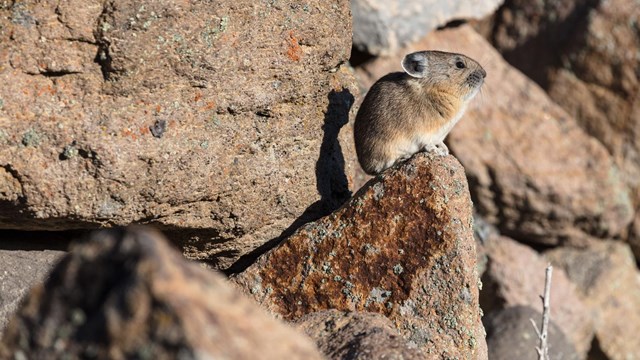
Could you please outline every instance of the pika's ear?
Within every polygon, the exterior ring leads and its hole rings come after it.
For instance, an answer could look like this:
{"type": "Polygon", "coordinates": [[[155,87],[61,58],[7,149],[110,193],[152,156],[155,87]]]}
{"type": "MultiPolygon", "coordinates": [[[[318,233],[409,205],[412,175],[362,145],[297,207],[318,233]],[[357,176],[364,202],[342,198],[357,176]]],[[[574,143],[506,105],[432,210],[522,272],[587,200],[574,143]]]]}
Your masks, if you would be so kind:
{"type": "Polygon", "coordinates": [[[406,73],[413,77],[420,78],[424,77],[428,71],[428,60],[426,54],[423,52],[415,52],[405,56],[402,61],[402,66],[406,73]]]}

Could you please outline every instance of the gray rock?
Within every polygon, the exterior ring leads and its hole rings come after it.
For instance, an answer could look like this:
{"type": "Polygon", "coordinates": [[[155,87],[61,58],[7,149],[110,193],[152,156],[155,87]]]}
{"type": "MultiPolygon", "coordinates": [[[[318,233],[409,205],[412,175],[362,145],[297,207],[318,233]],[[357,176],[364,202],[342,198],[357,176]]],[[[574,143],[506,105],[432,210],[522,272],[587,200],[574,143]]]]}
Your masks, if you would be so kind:
{"type": "Polygon", "coordinates": [[[22,299],[31,287],[43,281],[56,262],[66,253],[62,251],[46,250],[42,251],[0,250],[0,337],[10,317],[18,307],[22,299]]]}
{"type": "Polygon", "coordinates": [[[463,0],[444,1],[428,0],[402,0],[394,1],[372,0],[351,0],[353,16],[353,43],[360,50],[376,55],[388,55],[408,43],[418,40],[432,30],[453,20],[464,19],[478,19],[494,12],[504,0],[491,0],[485,1],[463,0]]]}
{"type": "MultiPolygon", "coordinates": [[[[487,343],[489,351],[489,360],[538,360],[536,349],[540,344],[531,320],[535,320],[539,330],[541,326],[542,314],[530,307],[524,306],[514,306],[490,314],[483,320],[487,331],[487,343]]],[[[586,358],[578,356],[573,345],[551,318],[549,325],[548,338],[550,359],[571,360],[580,360],[586,358]]]]}

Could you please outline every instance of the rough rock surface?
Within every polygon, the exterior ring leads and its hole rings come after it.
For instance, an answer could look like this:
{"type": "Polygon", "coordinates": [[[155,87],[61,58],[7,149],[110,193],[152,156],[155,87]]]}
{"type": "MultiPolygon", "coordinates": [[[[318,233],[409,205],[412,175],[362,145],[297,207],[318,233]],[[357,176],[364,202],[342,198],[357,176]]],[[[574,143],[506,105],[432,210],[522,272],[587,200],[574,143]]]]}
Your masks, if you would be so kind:
{"type": "Polygon", "coordinates": [[[221,359],[322,359],[311,340],[293,329],[272,318],[230,285],[223,277],[187,261],[176,251],[171,249],[159,233],[141,228],[96,232],[86,243],[77,245],[56,267],[45,284],[35,287],[10,323],[0,343],[0,358],[35,359],[55,358],[166,359],[214,358],[221,359]]]}
{"type": "Polygon", "coordinates": [[[453,156],[441,157],[421,153],[399,166],[393,167],[367,184],[344,206],[329,216],[305,226],[236,277],[234,281],[270,311],[287,319],[296,319],[311,312],[330,309],[380,313],[386,315],[406,338],[432,357],[471,359],[486,359],[486,349],[478,302],[479,279],[476,269],[476,252],[472,226],[472,206],[463,167],[453,156]]]}
{"type": "Polygon", "coordinates": [[[409,346],[406,340],[402,338],[391,321],[383,315],[372,313],[351,313],[334,310],[325,310],[303,316],[298,323],[298,327],[315,340],[318,347],[328,359],[351,360],[374,360],[378,359],[401,360],[421,360],[427,357],[414,346],[409,346]]]}
{"type": "Polygon", "coordinates": [[[419,39],[431,31],[451,21],[470,18],[478,19],[492,13],[504,0],[477,1],[469,0],[438,1],[432,0],[406,0],[392,1],[370,0],[351,0],[353,15],[353,43],[359,50],[376,55],[392,53],[400,47],[406,44],[419,39]]]}
{"type": "MultiPolygon", "coordinates": [[[[517,67],[547,89],[551,98],[573,116],[586,131],[603,143],[613,156],[621,171],[621,175],[631,189],[635,208],[640,209],[640,30],[640,6],[636,0],[591,1],[587,0],[553,1],[538,1],[508,0],[494,20],[493,33],[489,38],[510,63],[517,67]]],[[[634,225],[631,229],[630,239],[636,258],[640,259],[640,227],[634,225]]]]}
{"type": "Polygon", "coordinates": [[[64,252],[51,250],[39,251],[0,250],[0,338],[9,318],[17,309],[22,299],[33,285],[45,279],[48,273],[64,252]]]}
{"type": "Polygon", "coordinates": [[[490,41],[509,63],[515,66],[540,85],[546,88],[551,69],[562,65],[561,57],[563,52],[570,46],[570,42],[573,35],[584,31],[584,22],[592,8],[597,5],[598,1],[588,0],[571,0],[559,1],[543,0],[539,1],[517,0],[505,0],[503,4],[493,16],[484,20],[490,30],[485,34],[490,41]]]}
{"type": "MultiPolygon", "coordinates": [[[[524,306],[514,306],[487,315],[483,321],[487,330],[487,343],[489,351],[489,360],[535,360],[539,359],[535,350],[540,344],[531,320],[535,320],[539,330],[541,326],[542,314],[530,307],[524,306]]],[[[549,325],[548,337],[550,359],[569,360],[579,360],[587,357],[578,355],[570,341],[551,318],[549,325]]]]}
{"type": "MultiPolygon", "coordinates": [[[[480,303],[484,312],[488,314],[515,306],[526,306],[536,309],[541,309],[540,295],[544,292],[545,276],[545,268],[549,262],[530,248],[505,237],[491,237],[485,244],[485,251],[488,256],[487,268],[482,277],[483,289],[480,295],[480,303]]],[[[581,359],[585,358],[591,344],[594,332],[594,326],[589,315],[589,308],[585,305],[576,288],[561,268],[554,268],[551,285],[552,291],[550,302],[551,312],[550,316],[574,346],[581,359]]]]}
{"type": "Polygon", "coordinates": [[[568,114],[552,102],[542,89],[506,63],[486,40],[467,25],[432,33],[420,42],[402,50],[397,56],[379,59],[365,65],[358,74],[366,88],[387,72],[398,71],[402,54],[421,49],[436,49],[464,53],[479,61],[488,73],[481,95],[477,96],[448,138],[449,147],[465,167],[476,209],[489,223],[497,225],[501,233],[519,240],[548,244],[570,243],[578,244],[590,236],[606,238],[620,235],[625,232],[633,217],[633,210],[628,192],[618,170],[611,157],[600,143],[586,134],[568,114]]]}
{"type": "Polygon", "coordinates": [[[351,74],[341,65],[349,58],[351,23],[348,1],[275,1],[229,0],[215,2],[78,0],[43,3],[32,0],[0,3],[0,220],[0,227],[27,230],[89,228],[133,223],[152,223],[183,239],[188,257],[211,260],[213,266],[224,267],[245,253],[278,236],[304,213],[311,218],[329,213],[349,197],[348,181],[354,155],[351,132],[340,130],[346,124],[355,89],[351,74]]]}
{"type": "Polygon", "coordinates": [[[585,249],[560,248],[546,253],[555,265],[563,268],[572,282],[576,284],[582,296],[584,304],[589,308],[595,327],[596,342],[607,359],[616,360],[640,359],[640,342],[638,338],[640,331],[640,275],[629,246],[619,242],[609,241],[607,242],[595,242],[585,249]]]}

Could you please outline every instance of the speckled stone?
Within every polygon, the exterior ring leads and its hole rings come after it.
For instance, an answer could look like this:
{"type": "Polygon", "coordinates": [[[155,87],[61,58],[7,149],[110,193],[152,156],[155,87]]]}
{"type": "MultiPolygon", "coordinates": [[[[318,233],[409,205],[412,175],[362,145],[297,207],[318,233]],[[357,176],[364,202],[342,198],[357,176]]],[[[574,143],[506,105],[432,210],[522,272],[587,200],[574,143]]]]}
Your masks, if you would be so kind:
{"type": "Polygon", "coordinates": [[[421,360],[426,358],[425,354],[401,336],[391,321],[383,315],[376,313],[352,312],[344,312],[336,310],[326,310],[305,315],[297,322],[298,328],[302,330],[315,341],[319,349],[328,359],[353,360],[375,360],[379,359],[392,360],[421,360]]]}
{"type": "Polygon", "coordinates": [[[486,359],[486,346],[478,301],[479,278],[476,269],[476,253],[472,225],[472,205],[463,168],[453,156],[437,157],[421,153],[401,165],[393,167],[369,182],[344,206],[329,216],[305,226],[232,280],[274,314],[292,320],[312,312],[328,309],[374,312],[386,315],[405,337],[428,355],[436,358],[486,359]]]}
{"type": "Polygon", "coordinates": [[[0,228],[39,230],[88,229],[136,223],[153,224],[171,233],[171,239],[181,243],[187,257],[207,261],[216,268],[226,268],[238,258],[278,236],[303,214],[316,218],[328,214],[350,197],[349,183],[355,162],[352,135],[347,125],[357,89],[352,75],[344,64],[348,60],[351,47],[351,20],[348,1],[276,1],[230,0],[210,2],[74,0],[59,2],[26,1],[0,3],[0,228]]]}

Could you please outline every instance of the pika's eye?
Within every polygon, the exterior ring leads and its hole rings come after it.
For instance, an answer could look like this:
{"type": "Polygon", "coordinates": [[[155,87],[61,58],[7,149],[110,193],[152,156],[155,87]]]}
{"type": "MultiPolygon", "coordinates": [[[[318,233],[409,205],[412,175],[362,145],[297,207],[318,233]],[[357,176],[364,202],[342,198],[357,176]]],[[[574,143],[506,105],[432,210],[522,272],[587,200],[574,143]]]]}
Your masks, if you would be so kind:
{"type": "Polygon", "coordinates": [[[460,61],[458,61],[456,62],[456,66],[458,69],[462,69],[466,67],[465,66],[464,62],[460,61]]]}

